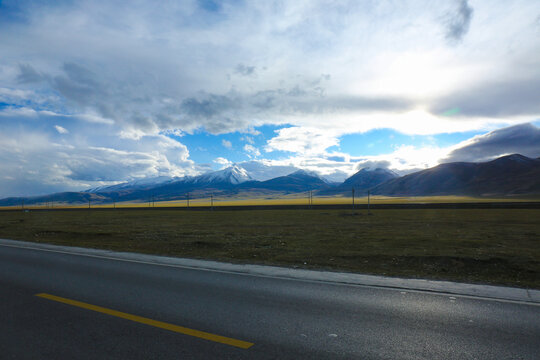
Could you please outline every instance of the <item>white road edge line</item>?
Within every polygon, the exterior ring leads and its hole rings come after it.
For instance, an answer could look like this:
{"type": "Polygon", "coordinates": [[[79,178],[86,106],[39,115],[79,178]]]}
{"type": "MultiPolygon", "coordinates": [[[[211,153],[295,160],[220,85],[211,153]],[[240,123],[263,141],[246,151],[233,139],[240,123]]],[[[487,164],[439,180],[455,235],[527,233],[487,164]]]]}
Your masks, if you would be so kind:
{"type": "MultiPolygon", "coordinates": [[[[149,265],[154,265],[166,267],[212,272],[237,275],[296,281],[314,283],[320,283],[344,286],[351,286],[378,289],[384,289],[396,291],[402,291],[405,289],[411,292],[429,294],[441,296],[454,296],[467,299],[492,301],[499,302],[533,306],[540,306],[540,303],[532,301],[505,299],[492,297],[463,294],[433,290],[409,288],[405,287],[400,287],[388,285],[371,285],[348,282],[343,282],[323,280],[304,279],[296,277],[279,276],[271,275],[259,274],[237,271],[224,270],[184,265],[167,264],[163,263],[113,257],[80,253],[75,251],[74,252],[36,247],[15,245],[11,244],[0,244],[0,246],[23,249],[49,252],[108,260],[119,261],[149,265]]],[[[528,289],[524,289],[527,293],[530,297],[528,289]]],[[[43,244],[50,246],[56,246],[52,244],[43,244]]],[[[103,249],[91,249],[98,250],[111,251],[103,249]]],[[[141,254],[145,256],[150,254],[141,254]]]]}

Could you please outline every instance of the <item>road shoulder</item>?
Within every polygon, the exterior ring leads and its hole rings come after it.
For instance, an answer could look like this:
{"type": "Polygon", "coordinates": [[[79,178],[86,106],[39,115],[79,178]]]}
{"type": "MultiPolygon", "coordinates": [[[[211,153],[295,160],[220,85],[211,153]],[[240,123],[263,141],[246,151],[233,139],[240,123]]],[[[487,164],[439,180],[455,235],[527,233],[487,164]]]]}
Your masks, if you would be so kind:
{"type": "Polygon", "coordinates": [[[340,272],[297,269],[263,265],[235,264],[222,262],[132,253],[74,247],[0,239],[0,246],[30,249],[75,255],[158,265],[164,266],[222,272],[308,281],[333,283],[362,286],[401,289],[412,291],[420,291],[485,298],[497,300],[513,301],[540,304],[540,290],[510,287],[462,283],[422,279],[410,279],[340,272]]]}

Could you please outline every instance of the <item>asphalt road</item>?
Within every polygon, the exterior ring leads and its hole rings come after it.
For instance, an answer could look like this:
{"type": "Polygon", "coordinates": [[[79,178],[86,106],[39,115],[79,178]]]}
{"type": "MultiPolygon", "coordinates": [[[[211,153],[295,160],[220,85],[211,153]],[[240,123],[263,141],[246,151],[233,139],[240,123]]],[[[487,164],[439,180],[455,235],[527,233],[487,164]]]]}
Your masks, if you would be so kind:
{"type": "Polygon", "coordinates": [[[540,359],[540,305],[395,289],[337,284],[174,267],[37,250],[0,246],[0,358],[6,359],[305,359],[540,359]],[[209,333],[210,340],[154,326],[164,323],[209,333]],[[232,339],[233,345],[216,342],[217,335],[232,339]],[[56,301],[54,297],[82,302],[82,306],[56,301]],[[238,348],[233,344],[254,344],[238,348]],[[44,293],[54,298],[35,296],[44,293]]]}

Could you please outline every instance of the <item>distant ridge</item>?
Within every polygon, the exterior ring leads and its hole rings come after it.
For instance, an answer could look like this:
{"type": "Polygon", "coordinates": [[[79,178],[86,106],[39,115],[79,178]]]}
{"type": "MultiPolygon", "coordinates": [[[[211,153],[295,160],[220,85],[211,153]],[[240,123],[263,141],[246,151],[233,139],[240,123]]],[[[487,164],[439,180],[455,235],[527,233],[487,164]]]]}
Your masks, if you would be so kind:
{"type": "Polygon", "coordinates": [[[287,193],[303,192],[305,191],[322,189],[330,187],[327,181],[324,180],[315,173],[303,170],[299,170],[287,175],[261,182],[258,181],[246,182],[242,184],[237,188],[240,190],[268,190],[276,192],[277,191],[287,193]]]}
{"type": "Polygon", "coordinates": [[[359,171],[347,179],[341,184],[333,188],[322,191],[321,194],[328,195],[342,193],[349,194],[353,188],[360,193],[361,192],[365,192],[385,182],[398,177],[398,175],[391,170],[380,168],[370,169],[372,168],[364,168],[359,171]]]}
{"type": "Polygon", "coordinates": [[[540,160],[530,158],[517,154],[512,154],[488,162],[478,163],[456,162],[443,164],[398,178],[390,180],[374,188],[373,193],[392,196],[457,195],[482,196],[536,194],[540,194],[540,160]]]}
{"type": "Polygon", "coordinates": [[[0,200],[0,206],[15,206],[24,203],[28,205],[50,202],[73,203],[107,203],[125,201],[159,201],[185,199],[188,193],[193,197],[207,196],[212,193],[225,196],[244,193],[275,194],[288,194],[304,192],[312,190],[321,195],[349,194],[352,188],[360,192],[370,190],[374,194],[393,196],[422,196],[445,195],[490,196],[504,196],[540,194],[540,158],[530,158],[514,153],[488,162],[478,163],[456,162],[443,164],[401,177],[389,170],[380,168],[372,169],[362,169],[337,186],[328,182],[313,172],[301,170],[265,181],[255,181],[245,169],[236,165],[222,170],[191,177],[176,178],[162,177],[138,180],[115,185],[96,188],[80,192],[66,192],[34,197],[13,197],[0,200]]]}
{"type": "Polygon", "coordinates": [[[177,177],[159,176],[158,177],[144,178],[122,183],[114,185],[106,186],[102,186],[86,190],[83,192],[90,193],[106,192],[119,191],[125,189],[140,189],[149,188],[157,185],[161,185],[179,180],[180,178],[177,177]]]}

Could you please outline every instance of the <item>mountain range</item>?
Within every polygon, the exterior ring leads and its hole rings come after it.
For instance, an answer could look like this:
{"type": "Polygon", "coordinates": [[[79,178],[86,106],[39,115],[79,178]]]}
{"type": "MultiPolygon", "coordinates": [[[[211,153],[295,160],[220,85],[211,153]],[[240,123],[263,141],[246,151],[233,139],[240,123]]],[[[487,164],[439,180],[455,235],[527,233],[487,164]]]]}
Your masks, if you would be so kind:
{"type": "Polygon", "coordinates": [[[66,192],[34,197],[0,199],[0,206],[22,205],[23,201],[27,205],[49,202],[72,203],[100,203],[130,201],[157,201],[185,199],[188,194],[191,198],[207,196],[211,193],[218,195],[259,194],[273,195],[297,193],[313,190],[318,195],[349,195],[353,187],[359,196],[369,190],[374,194],[394,196],[458,195],[481,196],[506,196],[540,194],[540,158],[533,159],[517,154],[500,157],[492,161],[479,163],[461,162],[447,163],[400,177],[390,170],[379,168],[371,169],[365,167],[341,183],[331,183],[313,172],[299,170],[289,174],[264,181],[257,181],[243,168],[237,165],[218,171],[208,173],[197,176],[148,178],[114,185],[95,188],[80,192],[66,192]]]}
{"type": "Polygon", "coordinates": [[[450,195],[489,196],[500,196],[532,194],[540,194],[540,158],[533,159],[517,154],[506,156],[487,162],[478,163],[460,162],[446,163],[401,177],[392,179],[380,184],[371,190],[375,194],[394,196],[450,195]]]}

